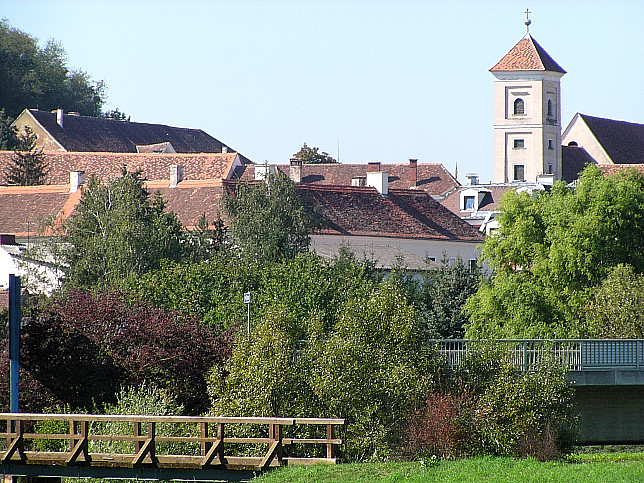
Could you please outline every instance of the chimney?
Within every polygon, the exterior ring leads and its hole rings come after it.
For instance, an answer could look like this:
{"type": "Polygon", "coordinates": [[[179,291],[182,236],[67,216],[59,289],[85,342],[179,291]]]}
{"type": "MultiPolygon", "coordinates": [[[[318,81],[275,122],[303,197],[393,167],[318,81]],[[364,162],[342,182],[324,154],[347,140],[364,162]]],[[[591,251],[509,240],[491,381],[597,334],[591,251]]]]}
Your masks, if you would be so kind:
{"type": "Polygon", "coordinates": [[[381,163],[379,162],[368,162],[367,168],[367,172],[380,172],[381,168],[381,163]]]}
{"type": "Polygon", "coordinates": [[[70,171],[70,193],[76,193],[84,183],[86,178],[85,171],[70,171]]]}
{"type": "Polygon", "coordinates": [[[64,120],[64,110],[61,108],[60,108],[55,111],[56,113],[57,124],[62,128],[63,128],[64,120]]]}
{"type": "Polygon", "coordinates": [[[179,182],[183,180],[183,165],[170,165],[170,181],[169,188],[176,188],[179,182]]]}
{"type": "Polygon", "coordinates": [[[302,167],[303,163],[301,158],[290,158],[290,176],[291,180],[295,183],[300,183],[302,179],[302,167]]]}
{"type": "Polygon", "coordinates": [[[417,188],[417,168],[418,160],[416,159],[409,159],[409,172],[410,184],[410,188],[417,188]]]}
{"type": "MultiPolygon", "coordinates": [[[[388,193],[388,173],[380,171],[367,171],[366,182],[367,186],[376,188],[376,189],[381,195],[386,196],[388,193]]],[[[380,163],[378,163],[378,168],[380,168],[380,163]]]]}
{"type": "Polygon", "coordinates": [[[478,185],[479,183],[478,178],[479,178],[478,174],[474,173],[468,173],[467,172],[466,177],[468,180],[468,185],[478,185]]]}

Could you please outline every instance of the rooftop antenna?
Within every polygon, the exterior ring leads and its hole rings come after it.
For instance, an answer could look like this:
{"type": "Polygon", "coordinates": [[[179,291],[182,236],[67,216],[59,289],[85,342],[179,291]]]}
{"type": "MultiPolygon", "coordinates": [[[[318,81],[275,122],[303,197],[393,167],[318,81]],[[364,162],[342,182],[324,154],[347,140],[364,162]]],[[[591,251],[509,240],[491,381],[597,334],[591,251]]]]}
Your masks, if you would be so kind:
{"type": "Polygon", "coordinates": [[[526,19],[524,23],[525,23],[526,27],[526,35],[529,35],[529,28],[531,24],[531,20],[529,18],[529,14],[533,12],[528,11],[530,10],[528,9],[526,9],[526,19]]]}

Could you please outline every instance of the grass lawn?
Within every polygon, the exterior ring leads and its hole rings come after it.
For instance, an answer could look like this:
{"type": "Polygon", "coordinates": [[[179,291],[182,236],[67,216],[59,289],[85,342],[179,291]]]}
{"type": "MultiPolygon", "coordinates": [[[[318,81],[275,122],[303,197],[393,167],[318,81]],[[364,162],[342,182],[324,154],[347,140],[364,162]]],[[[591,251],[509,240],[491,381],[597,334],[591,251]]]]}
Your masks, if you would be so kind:
{"type": "Polygon", "coordinates": [[[306,467],[290,467],[274,470],[254,480],[253,483],[284,483],[308,481],[325,483],[381,482],[419,483],[431,481],[462,482],[582,482],[590,483],[601,482],[635,482],[644,481],[644,453],[613,453],[611,454],[574,455],[565,462],[553,462],[541,463],[533,460],[489,457],[472,458],[458,461],[440,461],[434,464],[424,465],[420,462],[406,463],[359,463],[335,465],[318,465],[306,467]]]}

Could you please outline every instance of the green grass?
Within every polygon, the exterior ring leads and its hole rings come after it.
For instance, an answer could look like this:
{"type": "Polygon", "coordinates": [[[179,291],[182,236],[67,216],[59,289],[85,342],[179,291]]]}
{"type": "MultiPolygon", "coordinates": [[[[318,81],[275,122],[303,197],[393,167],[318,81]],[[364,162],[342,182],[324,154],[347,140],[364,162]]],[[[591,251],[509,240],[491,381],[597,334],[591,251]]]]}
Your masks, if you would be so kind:
{"type": "Polygon", "coordinates": [[[425,465],[420,462],[406,463],[359,463],[335,465],[318,465],[306,467],[287,467],[274,470],[254,480],[253,483],[284,483],[308,481],[324,483],[345,483],[394,482],[398,483],[445,482],[580,482],[588,483],[601,482],[631,482],[644,481],[644,456],[640,453],[609,453],[611,454],[575,455],[565,462],[555,462],[541,463],[534,460],[490,457],[473,458],[456,461],[440,461],[434,464],[425,465]]]}

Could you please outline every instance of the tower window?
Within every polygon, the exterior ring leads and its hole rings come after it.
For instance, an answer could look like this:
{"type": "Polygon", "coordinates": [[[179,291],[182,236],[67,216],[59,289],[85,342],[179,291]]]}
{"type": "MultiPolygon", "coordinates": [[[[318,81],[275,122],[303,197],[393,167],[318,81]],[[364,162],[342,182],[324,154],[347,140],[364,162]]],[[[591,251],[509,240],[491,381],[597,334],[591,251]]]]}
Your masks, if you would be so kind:
{"type": "Polygon", "coordinates": [[[554,170],[554,167],[552,163],[549,163],[548,166],[548,174],[553,174],[554,170]]]}
{"type": "Polygon", "coordinates": [[[525,144],[524,139],[514,139],[513,144],[514,149],[523,149],[525,148],[525,144]]]}
{"type": "Polygon", "coordinates": [[[548,150],[554,150],[554,140],[550,139],[548,141],[548,150]]]}
{"type": "Polygon", "coordinates": [[[525,103],[522,98],[517,98],[514,102],[514,115],[518,115],[520,116],[525,115],[525,103]]]}
{"type": "Polygon", "coordinates": [[[514,181],[523,181],[525,180],[525,176],[524,171],[525,170],[524,165],[514,165],[514,181]]]}
{"type": "Polygon", "coordinates": [[[547,104],[547,115],[549,116],[553,116],[553,104],[551,99],[548,99],[547,104]]]}

